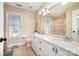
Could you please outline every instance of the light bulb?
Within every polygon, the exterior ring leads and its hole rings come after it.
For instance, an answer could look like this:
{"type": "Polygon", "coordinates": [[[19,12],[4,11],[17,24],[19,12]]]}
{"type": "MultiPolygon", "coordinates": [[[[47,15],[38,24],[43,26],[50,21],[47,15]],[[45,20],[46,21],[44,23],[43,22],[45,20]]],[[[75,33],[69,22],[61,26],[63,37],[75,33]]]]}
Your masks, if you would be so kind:
{"type": "Polygon", "coordinates": [[[50,13],[48,9],[46,12],[46,13],[50,13]]]}
{"type": "Polygon", "coordinates": [[[39,14],[42,14],[41,10],[40,12],[39,10],[39,14]]]}
{"type": "Polygon", "coordinates": [[[44,17],[46,14],[47,13],[43,13],[44,17]]]}
{"type": "Polygon", "coordinates": [[[45,12],[45,9],[42,9],[42,12],[45,12]]]}

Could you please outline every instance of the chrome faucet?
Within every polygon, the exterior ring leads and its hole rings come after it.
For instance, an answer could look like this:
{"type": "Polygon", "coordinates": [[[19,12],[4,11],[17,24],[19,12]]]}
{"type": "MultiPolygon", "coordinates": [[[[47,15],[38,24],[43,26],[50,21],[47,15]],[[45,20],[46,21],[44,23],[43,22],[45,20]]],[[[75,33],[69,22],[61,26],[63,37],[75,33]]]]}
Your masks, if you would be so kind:
{"type": "Polygon", "coordinates": [[[72,36],[65,36],[64,39],[66,41],[70,41],[68,42],[72,41],[73,37],[72,39],[72,36]]]}

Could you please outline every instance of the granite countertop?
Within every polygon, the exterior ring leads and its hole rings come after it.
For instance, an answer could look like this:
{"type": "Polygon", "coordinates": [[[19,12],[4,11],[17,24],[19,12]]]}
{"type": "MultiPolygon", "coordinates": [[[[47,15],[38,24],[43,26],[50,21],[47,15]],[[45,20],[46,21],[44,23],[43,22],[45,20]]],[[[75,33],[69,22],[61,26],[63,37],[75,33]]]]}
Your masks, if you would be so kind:
{"type": "Polygon", "coordinates": [[[55,36],[43,35],[45,34],[41,35],[43,34],[34,34],[34,36],[40,37],[39,38],[49,42],[50,43],[60,47],[76,55],[79,55],[79,45],[74,43],[77,43],[72,41],[73,42],[67,42],[62,38],[55,36]]]}

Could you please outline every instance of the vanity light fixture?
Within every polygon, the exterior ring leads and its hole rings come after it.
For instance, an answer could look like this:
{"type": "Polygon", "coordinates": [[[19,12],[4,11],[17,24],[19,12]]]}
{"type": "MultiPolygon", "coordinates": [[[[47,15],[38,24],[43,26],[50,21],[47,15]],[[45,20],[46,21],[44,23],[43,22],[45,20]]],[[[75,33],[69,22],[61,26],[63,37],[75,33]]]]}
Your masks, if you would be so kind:
{"type": "Polygon", "coordinates": [[[49,13],[50,13],[48,9],[46,8],[45,8],[40,11],[39,12],[40,15],[44,15],[44,16],[49,13]]]}
{"type": "Polygon", "coordinates": [[[49,9],[48,11],[47,9],[46,13],[50,13],[49,9]]]}
{"type": "Polygon", "coordinates": [[[45,12],[47,10],[43,9],[42,8],[42,12],[45,12]]]}

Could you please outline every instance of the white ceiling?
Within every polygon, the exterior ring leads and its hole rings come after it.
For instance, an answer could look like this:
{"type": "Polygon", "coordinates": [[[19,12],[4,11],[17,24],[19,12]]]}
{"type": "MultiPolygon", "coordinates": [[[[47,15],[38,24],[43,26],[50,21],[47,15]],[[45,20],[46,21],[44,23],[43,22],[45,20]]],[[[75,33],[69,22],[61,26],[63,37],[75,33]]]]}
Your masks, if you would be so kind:
{"type": "Polygon", "coordinates": [[[55,16],[59,16],[65,13],[66,9],[70,6],[71,6],[77,2],[69,2],[65,5],[58,4],[62,2],[6,2],[5,4],[16,7],[22,8],[33,11],[37,11],[40,10],[41,7],[42,9],[45,8],[49,9],[50,10],[50,14],[49,15],[55,16]],[[21,7],[17,6],[16,4],[19,4],[23,6],[21,7]],[[31,6],[34,8],[29,8],[31,6]]]}
{"type": "Polygon", "coordinates": [[[56,6],[50,9],[50,14],[48,15],[59,16],[63,15],[66,11],[67,8],[77,3],[75,2],[67,2],[67,4],[63,5],[60,3],[56,6]]]}
{"type": "Polygon", "coordinates": [[[16,7],[23,8],[31,11],[35,11],[39,10],[40,7],[44,4],[46,3],[44,2],[7,2],[4,4],[16,7]],[[23,6],[21,7],[16,5],[19,4],[23,6]],[[33,8],[30,8],[31,7],[33,8]]]}

